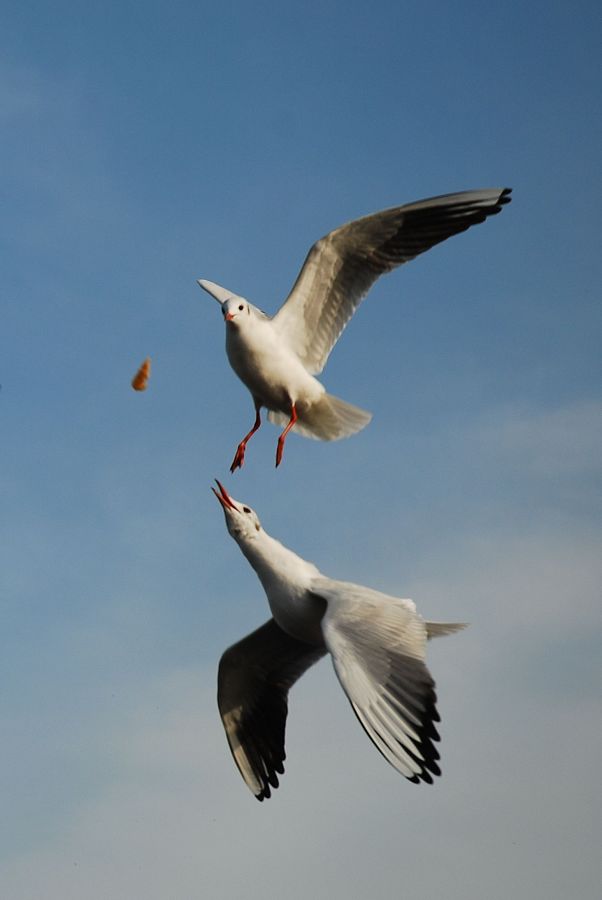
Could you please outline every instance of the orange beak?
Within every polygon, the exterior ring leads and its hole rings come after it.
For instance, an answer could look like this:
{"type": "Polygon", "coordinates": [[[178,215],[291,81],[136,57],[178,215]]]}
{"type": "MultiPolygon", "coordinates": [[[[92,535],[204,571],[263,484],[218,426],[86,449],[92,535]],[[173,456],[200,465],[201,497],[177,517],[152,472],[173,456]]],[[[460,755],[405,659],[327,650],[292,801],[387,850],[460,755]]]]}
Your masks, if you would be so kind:
{"type": "Polygon", "coordinates": [[[221,483],[216,478],[216,482],[218,486],[220,493],[217,492],[213,487],[211,488],[213,492],[224,509],[232,509],[238,511],[234,503],[221,483]]]}

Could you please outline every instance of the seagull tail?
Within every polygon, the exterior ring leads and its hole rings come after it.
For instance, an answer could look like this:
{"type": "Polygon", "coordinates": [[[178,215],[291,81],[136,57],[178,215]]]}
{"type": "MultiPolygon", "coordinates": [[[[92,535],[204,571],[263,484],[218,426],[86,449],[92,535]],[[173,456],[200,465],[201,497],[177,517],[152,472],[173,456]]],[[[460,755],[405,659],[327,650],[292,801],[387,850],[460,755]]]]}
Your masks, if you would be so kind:
{"type": "Polygon", "coordinates": [[[436,637],[445,636],[455,633],[462,630],[468,626],[468,623],[450,623],[430,622],[426,622],[427,638],[431,639],[436,637]]]}
{"type": "MultiPolygon", "coordinates": [[[[292,431],[305,437],[326,441],[336,440],[347,437],[363,429],[371,420],[372,414],[346,402],[330,394],[324,393],[319,400],[307,409],[300,411],[299,418],[292,431]]],[[[289,417],[281,412],[270,411],[267,416],[272,423],[284,427],[288,424],[289,417]]]]}

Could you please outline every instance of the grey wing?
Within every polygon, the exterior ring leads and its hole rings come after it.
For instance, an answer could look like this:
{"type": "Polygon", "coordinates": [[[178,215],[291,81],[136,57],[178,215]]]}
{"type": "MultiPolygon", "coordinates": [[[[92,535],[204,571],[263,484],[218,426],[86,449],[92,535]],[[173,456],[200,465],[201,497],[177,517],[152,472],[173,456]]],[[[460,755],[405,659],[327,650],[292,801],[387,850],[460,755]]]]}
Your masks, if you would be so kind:
{"type": "Polygon", "coordinates": [[[272,788],[278,788],[278,774],[284,773],[285,745],[285,727],[288,709],[287,698],[289,690],[298,678],[326,653],[326,649],[303,643],[287,635],[271,618],[265,624],[225,651],[220,660],[218,672],[218,706],[232,755],[243,779],[259,801],[270,797],[272,788]]]}
{"type": "Polygon", "coordinates": [[[311,374],[321,372],[333,347],[345,326],[377,278],[429,249],[433,246],[499,212],[504,204],[510,202],[510,188],[470,191],[440,196],[385,210],[345,224],[322,238],[311,248],[291,292],[273,321],[311,374]]]}
{"type": "Polygon", "coordinates": [[[316,591],[327,600],[328,606],[323,622],[324,637],[338,678],[360,723],[376,747],[392,766],[410,781],[432,783],[433,777],[441,774],[438,763],[439,753],[435,745],[439,738],[435,723],[440,721],[436,706],[435,683],[424,661],[427,632],[425,621],[417,614],[413,602],[383,595],[365,588],[341,582],[316,585],[316,591]]]}

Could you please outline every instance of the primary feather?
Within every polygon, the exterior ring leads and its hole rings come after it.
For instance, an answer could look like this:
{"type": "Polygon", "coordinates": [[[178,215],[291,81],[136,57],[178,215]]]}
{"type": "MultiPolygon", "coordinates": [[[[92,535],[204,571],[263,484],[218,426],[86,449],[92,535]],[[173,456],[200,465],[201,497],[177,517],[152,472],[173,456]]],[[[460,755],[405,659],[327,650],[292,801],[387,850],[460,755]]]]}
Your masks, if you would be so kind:
{"type": "Polygon", "coordinates": [[[244,299],[209,281],[199,279],[199,284],[220,303],[226,322],[226,349],[230,365],[252,394],[256,415],[255,425],[239,444],[230,471],[243,465],[247,442],[261,425],[260,410],[267,407],[270,420],[285,427],[279,439],[275,464],[280,462],[287,434],[291,429],[304,436],[328,441],[346,437],[362,429],[370,420],[371,414],[329,394],[314,376],[320,373],[342,331],[377,278],[439,243],[498,213],[510,199],[510,189],[495,188],[445,195],[385,210],[348,223],[330,232],[312,247],[287,299],[275,316],[271,318],[244,299]]]}
{"type": "Polygon", "coordinates": [[[299,677],[326,653],[330,654],[337,676],[360,723],[375,746],[396,770],[413,782],[431,783],[440,772],[439,760],[435,683],[425,663],[427,638],[460,630],[462,623],[426,623],[411,600],[393,597],[357,584],[331,579],[266,533],[253,509],[233,500],[219,482],[217,496],[225,512],[227,528],[258,575],[266,593],[273,618],[225,652],[220,662],[218,677],[218,703],[231,752],[246,784],[260,801],[269,797],[284,771],[286,722],[289,690],[299,677]]]}

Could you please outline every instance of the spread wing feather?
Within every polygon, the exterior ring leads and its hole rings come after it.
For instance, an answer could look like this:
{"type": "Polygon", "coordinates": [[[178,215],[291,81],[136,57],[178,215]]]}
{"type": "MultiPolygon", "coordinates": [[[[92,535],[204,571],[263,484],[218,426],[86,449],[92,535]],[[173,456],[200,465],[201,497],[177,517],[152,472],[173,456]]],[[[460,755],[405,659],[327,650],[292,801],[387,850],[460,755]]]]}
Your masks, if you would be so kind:
{"type": "Polygon", "coordinates": [[[292,638],[271,619],[265,624],[225,651],[221,658],[218,671],[218,705],[233,758],[246,784],[260,801],[271,796],[271,789],[279,786],[278,776],[284,773],[285,745],[285,728],[288,709],[287,699],[289,690],[302,674],[326,653],[326,648],[307,644],[292,638]]]}
{"type": "Polygon", "coordinates": [[[440,720],[436,707],[435,683],[424,662],[427,633],[426,622],[417,614],[412,601],[395,598],[355,585],[322,578],[311,588],[327,601],[327,610],[323,620],[324,638],[333,659],[335,671],[358,719],[374,744],[393,767],[411,781],[432,783],[433,777],[440,774],[438,750],[435,745],[439,738],[435,723],[440,720]]]}
{"type": "Polygon", "coordinates": [[[311,374],[317,374],[322,371],[332,348],[346,325],[377,278],[450,237],[461,232],[499,212],[504,204],[510,202],[510,189],[495,188],[445,195],[385,210],[348,223],[332,231],[312,246],[287,300],[272,320],[311,374]]]}

